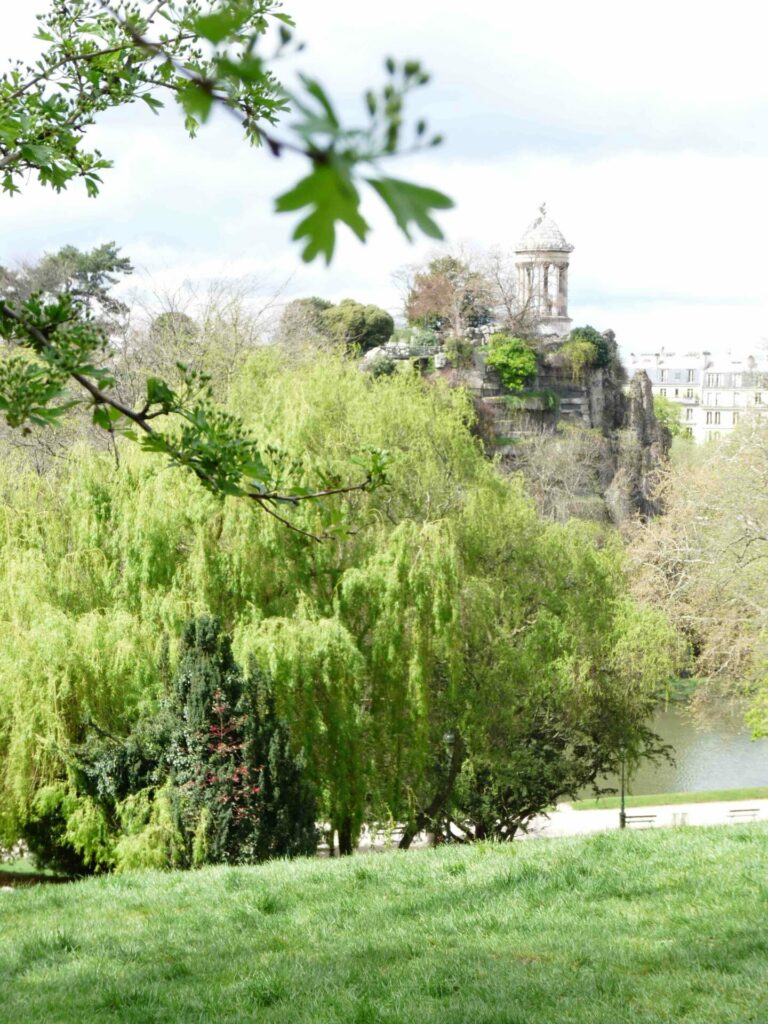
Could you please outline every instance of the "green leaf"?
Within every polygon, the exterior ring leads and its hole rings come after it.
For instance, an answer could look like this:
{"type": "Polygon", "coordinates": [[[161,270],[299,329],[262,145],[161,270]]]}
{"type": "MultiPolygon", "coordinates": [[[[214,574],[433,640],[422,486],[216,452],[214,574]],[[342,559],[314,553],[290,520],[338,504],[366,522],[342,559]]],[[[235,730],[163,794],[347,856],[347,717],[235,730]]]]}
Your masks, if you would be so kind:
{"type": "Polygon", "coordinates": [[[193,24],[195,33],[215,44],[219,44],[237,31],[242,25],[246,19],[245,4],[242,11],[239,15],[233,10],[225,11],[208,15],[204,15],[196,18],[193,24]]]}
{"type": "Polygon", "coordinates": [[[20,147],[22,157],[37,166],[49,166],[53,157],[52,149],[48,146],[37,144],[25,144],[20,147]]]}
{"type": "Polygon", "coordinates": [[[147,403],[150,405],[156,405],[171,406],[176,400],[176,395],[166,382],[159,378],[153,377],[149,377],[146,384],[147,390],[147,403]]]}
{"type": "Polygon", "coordinates": [[[446,195],[438,191],[394,178],[366,179],[382,199],[392,212],[398,225],[409,240],[413,241],[410,229],[411,222],[415,224],[430,238],[443,239],[443,232],[429,214],[432,209],[451,209],[455,203],[446,195]]]}
{"type": "Polygon", "coordinates": [[[143,94],[141,98],[150,108],[155,114],[158,114],[159,110],[163,108],[164,104],[159,100],[149,94],[143,94]]]}
{"type": "Polygon", "coordinates": [[[103,429],[108,430],[110,429],[111,421],[108,409],[102,405],[98,405],[93,409],[92,422],[103,429]]]}
{"type": "Polygon", "coordinates": [[[307,206],[315,208],[295,229],[293,239],[307,238],[307,243],[302,253],[305,262],[310,262],[320,254],[324,255],[327,265],[331,261],[335,247],[337,222],[345,223],[361,241],[365,240],[370,227],[359,212],[360,197],[348,173],[337,165],[330,163],[321,163],[316,165],[311,174],[299,181],[295,187],[276,199],[276,212],[290,212],[307,206]]]}
{"type": "Polygon", "coordinates": [[[191,82],[178,92],[179,100],[186,114],[190,118],[205,122],[210,114],[213,103],[213,96],[211,90],[195,83],[191,82]]]}
{"type": "Polygon", "coordinates": [[[317,100],[321,105],[327,117],[329,124],[335,129],[339,129],[339,123],[338,118],[328,97],[325,91],[317,81],[304,75],[300,75],[301,80],[307,92],[317,100]]]}

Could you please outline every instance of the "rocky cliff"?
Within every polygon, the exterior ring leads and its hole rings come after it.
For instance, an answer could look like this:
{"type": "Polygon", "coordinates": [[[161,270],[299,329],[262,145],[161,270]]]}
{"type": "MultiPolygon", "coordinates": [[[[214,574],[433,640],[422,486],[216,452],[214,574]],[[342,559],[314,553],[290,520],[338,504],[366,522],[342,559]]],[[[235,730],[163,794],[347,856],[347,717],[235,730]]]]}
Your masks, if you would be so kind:
{"type": "Polygon", "coordinates": [[[656,421],[650,380],[642,370],[628,383],[619,359],[612,331],[605,334],[612,357],[607,367],[586,369],[578,380],[564,360],[557,344],[539,354],[537,380],[522,393],[511,393],[504,387],[496,371],[486,365],[484,352],[477,349],[462,367],[451,366],[441,349],[425,351],[394,342],[367,353],[360,367],[372,371],[382,359],[391,364],[405,360],[417,365],[429,377],[441,378],[471,391],[477,412],[477,431],[490,457],[498,457],[503,470],[525,474],[530,490],[545,517],[562,521],[575,516],[619,525],[636,516],[651,517],[661,510],[654,494],[656,479],[671,445],[670,433],[656,421]]]}
{"type": "Polygon", "coordinates": [[[649,517],[661,511],[653,489],[671,443],[669,432],[655,418],[650,380],[644,372],[637,373],[629,383],[617,359],[610,367],[587,370],[581,381],[574,382],[571,372],[553,362],[542,361],[534,387],[519,395],[507,393],[494,370],[485,366],[480,352],[466,370],[443,369],[436,373],[472,390],[478,415],[478,429],[489,455],[499,455],[502,467],[511,472],[522,471],[545,516],[560,520],[576,516],[619,524],[636,516],[649,517]]]}

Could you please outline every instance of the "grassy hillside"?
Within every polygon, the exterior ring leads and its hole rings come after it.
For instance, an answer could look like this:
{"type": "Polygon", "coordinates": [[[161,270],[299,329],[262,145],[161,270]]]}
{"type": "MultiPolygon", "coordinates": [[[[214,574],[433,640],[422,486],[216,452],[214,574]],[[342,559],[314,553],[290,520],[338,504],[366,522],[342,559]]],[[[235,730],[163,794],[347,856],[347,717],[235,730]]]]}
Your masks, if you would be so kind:
{"type": "Polygon", "coordinates": [[[606,834],[580,839],[360,857],[339,862],[316,860],[180,874],[138,874],[0,894],[0,1020],[22,1024],[77,1024],[112,1021],[140,1024],[233,1024],[237,1022],[478,1024],[683,1024],[763,1024],[768,1018],[768,830],[762,824],[719,828],[606,834]]]}

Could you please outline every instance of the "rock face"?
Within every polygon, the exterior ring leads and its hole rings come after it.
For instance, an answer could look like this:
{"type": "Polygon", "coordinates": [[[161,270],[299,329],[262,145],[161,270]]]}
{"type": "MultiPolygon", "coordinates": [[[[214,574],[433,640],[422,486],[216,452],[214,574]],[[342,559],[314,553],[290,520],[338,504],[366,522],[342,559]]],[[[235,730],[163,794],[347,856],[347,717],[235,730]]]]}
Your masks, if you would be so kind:
{"type": "Polygon", "coordinates": [[[653,493],[660,467],[668,454],[671,442],[670,432],[657,421],[654,411],[651,382],[645,371],[638,371],[631,380],[625,402],[624,425],[617,431],[616,472],[605,493],[605,498],[612,520],[618,524],[638,513],[645,518],[659,514],[661,510],[659,499],[653,493]]]}
{"type": "Polygon", "coordinates": [[[654,413],[651,383],[645,371],[638,371],[627,388],[612,332],[604,334],[615,355],[609,367],[586,370],[581,380],[574,380],[572,370],[558,361],[557,350],[543,354],[534,388],[518,395],[507,392],[495,370],[487,366],[483,352],[475,351],[469,365],[459,369],[448,364],[443,353],[395,341],[368,352],[361,363],[362,370],[370,370],[379,359],[408,360],[420,366],[423,372],[469,390],[474,396],[477,418],[476,430],[490,457],[500,457],[500,466],[510,472],[523,472],[544,515],[561,520],[575,516],[619,525],[637,516],[648,518],[662,511],[654,494],[656,479],[672,443],[669,431],[658,423],[654,413]]]}
{"type": "Polygon", "coordinates": [[[549,516],[561,519],[578,516],[620,524],[638,516],[646,518],[660,513],[660,504],[654,495],[655,483],[672,441],[668,430],[659,424],[654,413],[651,383],[644,371],[636,373],[625,392],[625,376],[618,362],[613,368],[590,370],[579,384],[558,367],[545,366],[540,370],[535,395],[518,397],[505,394],[494,372],[486,369],[480,387],[469,377],[467,384],[474,392],[483,439],[488,451],[502,456],[502,463],[510,472],[521,471],[542,490],[540,504],[549,516]],[[589,466],[573,464],[584,458],[588,452],[589,466]],[[591,432],[588,441],[582,432],[591,432]]]}

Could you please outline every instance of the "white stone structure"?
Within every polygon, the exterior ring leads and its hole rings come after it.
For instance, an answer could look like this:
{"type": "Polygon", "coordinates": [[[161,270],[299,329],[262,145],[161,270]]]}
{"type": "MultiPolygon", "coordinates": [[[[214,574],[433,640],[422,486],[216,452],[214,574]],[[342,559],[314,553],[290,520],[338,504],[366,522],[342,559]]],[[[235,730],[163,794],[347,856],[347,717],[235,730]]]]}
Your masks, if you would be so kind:
{"type": "Polygon", "coordinates": [[[528,311],[539,323],[540,334],[561,338],[570,332],[572,322],[568,315],[568,278],[569,256],[574,247],[566,241],[558,226],[546,212],[546,204],[541,205],[538,217],[527,228],[516,248],[517,288],[518,300],[521,308],[528,311]]]}
{"type": "Polygon", "coordinates": [[[643,368],[651,379],[653,393],[681,405],[681,422],[686,433],[698,442],[716,442],[729,433],[746,417],[765,415],[768,411],[768,362],[760,362],[752,355],[742,359],[733,356],[715,361],[707,351],[681,353],[667,352],[663,348],[657,353],[630,354],[630,373],[643,368]]]}

